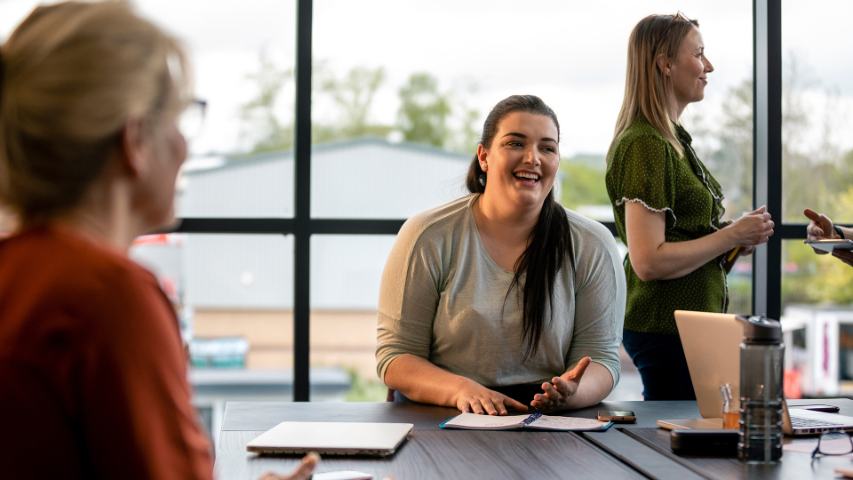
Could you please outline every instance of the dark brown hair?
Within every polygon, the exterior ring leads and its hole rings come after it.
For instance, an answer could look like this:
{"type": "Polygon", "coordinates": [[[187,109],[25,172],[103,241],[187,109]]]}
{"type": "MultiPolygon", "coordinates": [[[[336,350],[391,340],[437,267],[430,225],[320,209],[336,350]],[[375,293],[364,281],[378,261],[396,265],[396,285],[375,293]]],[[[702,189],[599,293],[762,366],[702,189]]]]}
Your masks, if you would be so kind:
{"type": "MultiPolygon", "coordinates": [[[[536,352],[545,322],[544,314],[546,305],[550,306],[553,318],[553,290],[557,274],[564,264],[567,253],[574,272],[574,259],[568,219],[565,209],[555,200],[552,188],[545,201],[536,224],[531,232],[528,246],[516,262],[514,277],[507,294],[515,287],[520,286],[522,276],[525,284],[518,290],[522,293],[522,313],[523,333],[526,344],[524,357],[528,358],[536,352]]],[[[531,95],[513,95],[499,102],[490,112],[485,120],[480,142],[484,147],[489,148],[496,134],[501,120],[510,113],[525,112],[549,117],[557,128],[558,140],[560,128],[556,113],[538,97],[531,95]]],[[[465,184],[471,193],[484,193],[487,179],[475,154],[468,171],[465,184]]]]}

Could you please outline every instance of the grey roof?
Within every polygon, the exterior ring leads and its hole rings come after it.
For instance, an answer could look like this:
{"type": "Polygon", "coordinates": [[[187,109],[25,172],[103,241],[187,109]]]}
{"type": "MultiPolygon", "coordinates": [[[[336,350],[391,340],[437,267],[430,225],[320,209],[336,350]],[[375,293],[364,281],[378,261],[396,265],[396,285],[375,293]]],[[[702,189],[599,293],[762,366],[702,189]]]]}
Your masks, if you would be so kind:
{"type": "MultiPolygon", "coordinates": [[[[360,138],[312,145],[312,153],[324,153],[350,149],[363,146],[377,146],[404,151],[421,153],[461,161],[467,161],[473,157],[448,151],[434,146],[405,142],[393,142],[377,137],[364,137],[360,138]]],[[[293,159],[293,150],[278,151],[249,154],[233,154],[224,156],[224,163],[220,165],[186,171],[184,175],[193,176],[235,168],[241,168],[286,159],[293,159]]]]}

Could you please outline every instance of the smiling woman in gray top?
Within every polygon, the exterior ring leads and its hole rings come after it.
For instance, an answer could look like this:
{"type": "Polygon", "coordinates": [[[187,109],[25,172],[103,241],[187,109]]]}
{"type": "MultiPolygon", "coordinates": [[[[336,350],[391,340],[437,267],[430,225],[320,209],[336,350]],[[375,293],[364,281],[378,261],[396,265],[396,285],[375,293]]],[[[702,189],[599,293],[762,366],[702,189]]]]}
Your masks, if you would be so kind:
{"type": "Polygon", "coordinates": [[[619,381],[619,352],[625,303],[625,278],[613,237],[602,225],[563,208],[554,199],[552,188],[559,162],[559,128],[555,113],[535,96],[512,96],[499,103],[487,117],[482,137],[466,183],[472,194],[410,218],[401,229],[383,274],[379,306],[377,360],[380,379],[414,401],[449,406],[477,413],[506,414],[508,408],[527,410],[527,406],[550,411],[584,407],[601,401],[619,381]]]}

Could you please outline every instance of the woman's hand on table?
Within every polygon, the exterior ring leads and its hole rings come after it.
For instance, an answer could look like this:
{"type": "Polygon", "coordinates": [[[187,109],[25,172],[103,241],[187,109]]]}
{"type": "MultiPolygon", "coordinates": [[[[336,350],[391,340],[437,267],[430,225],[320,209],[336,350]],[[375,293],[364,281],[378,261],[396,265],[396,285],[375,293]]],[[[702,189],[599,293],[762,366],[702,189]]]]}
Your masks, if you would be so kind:
{"type": "Polygon", "coordinates": [[[546,382],[541,385],[543,393],[534,395],[534,398],[530,405],[534,408],[546,412],[553,412],[567,409],[569,406],[569,401],[573,395],[577,392],[580,381],[590,363],[590,357],[586,356],[581,359],[573,368],[560,376],[552,378],[551,382],[546,382]]]}
{"type": "Polygon", "coordinates": [[[487,388],[472,380],[467,380],[454,397],[454,402],[456,406],[460,411],[478,414],[499,415],[506,415],[509,409],[521,411],[528,411],[527,406],[507,396],[493,390],[487,388]]]}

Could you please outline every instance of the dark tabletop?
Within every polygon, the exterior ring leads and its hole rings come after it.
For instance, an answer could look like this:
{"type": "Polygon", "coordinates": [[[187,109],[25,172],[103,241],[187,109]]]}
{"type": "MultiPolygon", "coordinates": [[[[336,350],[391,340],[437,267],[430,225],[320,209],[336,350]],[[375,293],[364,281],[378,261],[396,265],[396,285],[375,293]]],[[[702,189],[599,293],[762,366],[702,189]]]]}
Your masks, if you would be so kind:
{"type": "MultiPolygon", "coordinates": [[[[832,470],[838,466],[853,466],[849,457],[822,458],[812,462],[809,454],[785,450],[782,463],[768,467],[753,467],[742,464],[735,459],[680,457],[669,452],[669,432],[654,428],[658,418],[694,418],[700,416],[695,402],[606,402],[591,408],[565,413],[572,416],[594,418],[598,410],[633,410],[637,417],[637,424],[614,427],[605,432],[579,434],[562,432],[439,430],[439,423],[457,414],[455,409],[422,405],[410,402],[350,403],[228,402],[216,453],[217,479],[257,478],[266,471],[287,472],[297,464],[298,457],[267,457],[246,453],[246,442],[284,420],[315,421],[403,422],[415,424],[412,435],[397,453],[388,459],[324,457],[317,471],[356,470],[371,473],[379,480],[389,475],[396,479],[517,478],[671,478],[681,480],[703,478],[832,478],[832,470]]],[[[841,413],[853,415],[853,401],[846,399],[791,401],[791,403],[829,403],[841,406],[841,413]]],[[[793,440],[798,443],[816,442],[814,438],[793,440]]]]}

